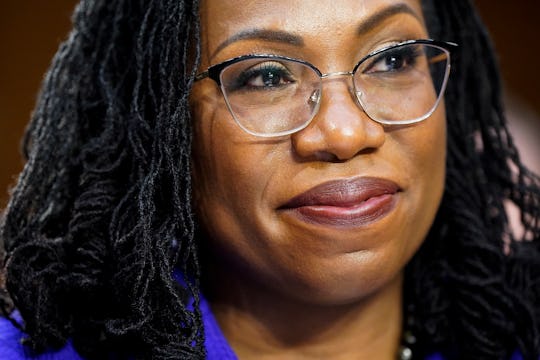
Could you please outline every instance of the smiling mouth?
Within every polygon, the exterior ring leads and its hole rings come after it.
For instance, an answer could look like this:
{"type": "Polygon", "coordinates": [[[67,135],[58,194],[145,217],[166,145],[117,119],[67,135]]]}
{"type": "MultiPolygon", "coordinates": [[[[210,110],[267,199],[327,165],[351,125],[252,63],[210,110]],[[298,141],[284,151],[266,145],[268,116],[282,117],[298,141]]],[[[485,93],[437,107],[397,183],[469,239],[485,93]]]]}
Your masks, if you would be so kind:
{"type": "Polygon", "coordinates": [[[362,227],[378,221],[387,215],[395,208],[401,188],[395,183],[384,179],[369,177],[361,177],[350,179],[329,181],[316,186],[301,194],[294,197],[278,209],[305,222],[320,225],[343,227],[362,227]]]}

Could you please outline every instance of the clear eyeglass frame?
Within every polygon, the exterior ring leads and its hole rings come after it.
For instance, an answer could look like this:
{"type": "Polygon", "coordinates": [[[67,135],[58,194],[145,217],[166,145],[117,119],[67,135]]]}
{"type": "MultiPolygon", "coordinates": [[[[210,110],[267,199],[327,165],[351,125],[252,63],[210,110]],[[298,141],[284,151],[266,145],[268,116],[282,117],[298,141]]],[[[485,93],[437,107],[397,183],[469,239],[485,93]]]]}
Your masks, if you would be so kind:
{"type": "MultiPolygon", "coordinates": [[[[458,47],[456,43],[425,39],[403,41],[377,50],[368,54],[358,61],[351,71],[346,71],[323,73],[316,67],[307,61],[274,54],[251,54],[235,57],[209,67],[204,71],[196,75],[195,81],[199,81],[208,77],[214,81],[220,88],[229,111],[238,126],[248,133],[260,137],[276,137],[288,135],[300,131],[309,125],[315,117],[318,111],[322,94],[322,81],[327,78],[335,76],[350,76],[353,80],[353,87],[356,103],[370,119],[386,126],[415,124],[429,118],[437,108],[444,95],[451,68],[451,53],[458,47]],[[310,106],[309,110],[305,110],[306,114],[302,114],[290,124],[286,122],[282,129],[274,130],[259,129],[252,125],[253,117],[238,115],[243,111],[231,99],[231,91],[225,83],[223,76],[229,69],[251,61],[284,62],[288,64],[311,70],[314,82],[303,97],[306,103],[301,106],[310,106]],[[427,60],[428,67],[435,63],[439,64],[438,75],[429,74],[437,95],[429,100],[428,106],[418,114],[402,119],[392,119],[388,116],[375,114],[379,108],[387,108],[386,104],[376,104],[380,96],[371,96],[376,101],[372,101],[365,95],[370,93],[361,87],[357,74],[363,70],[374,59],[383,59],[383,55],[392,55],[396,50],[411,49],[416,45],[421,46],[425,50],[434,51],[435,55],[427,60]],[[371,101],[376,105],[370,105],[371,101]]],[[[395,101],[405,102],[407,97],[402,97],[398,90],[395,101]]],[[[386,89],[383,81],[380,85],[371,86],[380,89],[386,89]]],[[[396,88],[408,90],[405,85],[401,84],[396,88]]],[[[257,108],[267,106],[258,104],[257,108]]],[[[409,91],[415,91],[412,87],[409,91]]],[[[395,106],[401,106],[396,102],[395,106]]],[[[413,99],[408,101],[418,101],[413,99]]]]}

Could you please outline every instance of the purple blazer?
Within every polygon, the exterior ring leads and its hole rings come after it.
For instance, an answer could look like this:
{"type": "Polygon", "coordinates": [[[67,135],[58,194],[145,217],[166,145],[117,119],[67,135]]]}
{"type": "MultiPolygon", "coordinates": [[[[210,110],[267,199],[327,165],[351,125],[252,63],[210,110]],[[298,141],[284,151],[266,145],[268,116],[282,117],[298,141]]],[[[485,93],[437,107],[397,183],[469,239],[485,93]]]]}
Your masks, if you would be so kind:
{"type": "MultiPolygon", "coordinates": [[[[43,354],[36,356],[32,356],[21,343],[21,339],[25,336],[13,324],[3,317],[0,317],[0,359],[11,360],[81,360],[83,359],[75,350],[70,341],[62,349],[54,351],[49,351],[43,354]]],[[[207,301],[201,297],[201,309],[205,331],[205,344],[208,360],[237,360],[237,357],[225,338],[211,310],[207,301]]],[[[445,360],[439,353],[428,356],[425,360],[445,360]]],[[[517,351],[510,360],[522,360],[522,357],[517,351]]],[[[16,312],[15,317],[18,321],[21,321],[19,314],[16,312]]]]}

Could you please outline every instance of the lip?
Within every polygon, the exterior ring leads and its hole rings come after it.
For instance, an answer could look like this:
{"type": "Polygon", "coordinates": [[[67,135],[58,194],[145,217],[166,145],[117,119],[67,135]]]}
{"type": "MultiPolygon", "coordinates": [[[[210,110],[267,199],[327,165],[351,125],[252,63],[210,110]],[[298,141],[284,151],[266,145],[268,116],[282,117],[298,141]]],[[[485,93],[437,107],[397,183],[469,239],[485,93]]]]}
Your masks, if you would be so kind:
{"type": "Polygon", "coordinates": [[[361,177],[349,179],[329,181],[318,185],[292,198],[278,209],[305,222],[322,225],[342,227],[362,227],[380,220],[393,210],[397,201],[397,196],[401,189],[394,181],[372,177],[361,177]]]}

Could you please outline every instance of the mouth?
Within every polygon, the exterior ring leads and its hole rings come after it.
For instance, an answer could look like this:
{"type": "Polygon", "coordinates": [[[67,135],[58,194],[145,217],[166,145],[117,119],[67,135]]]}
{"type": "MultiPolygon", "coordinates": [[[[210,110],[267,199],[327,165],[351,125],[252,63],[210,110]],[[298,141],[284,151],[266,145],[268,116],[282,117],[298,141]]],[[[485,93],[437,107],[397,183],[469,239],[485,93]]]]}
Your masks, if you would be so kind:
{"type": "Polygon", "coordinates": [[[362,227],[378,221],[390,213],[394,208],[398,199],[398,195],[401,191],[400,187],[395,183],[389,180],[371,177],[362,177],[349,179],[329,181],[316,186],[301,194],[292,198],[278,209],[302,221],[314,224],[342,227],[362,227]]]}

